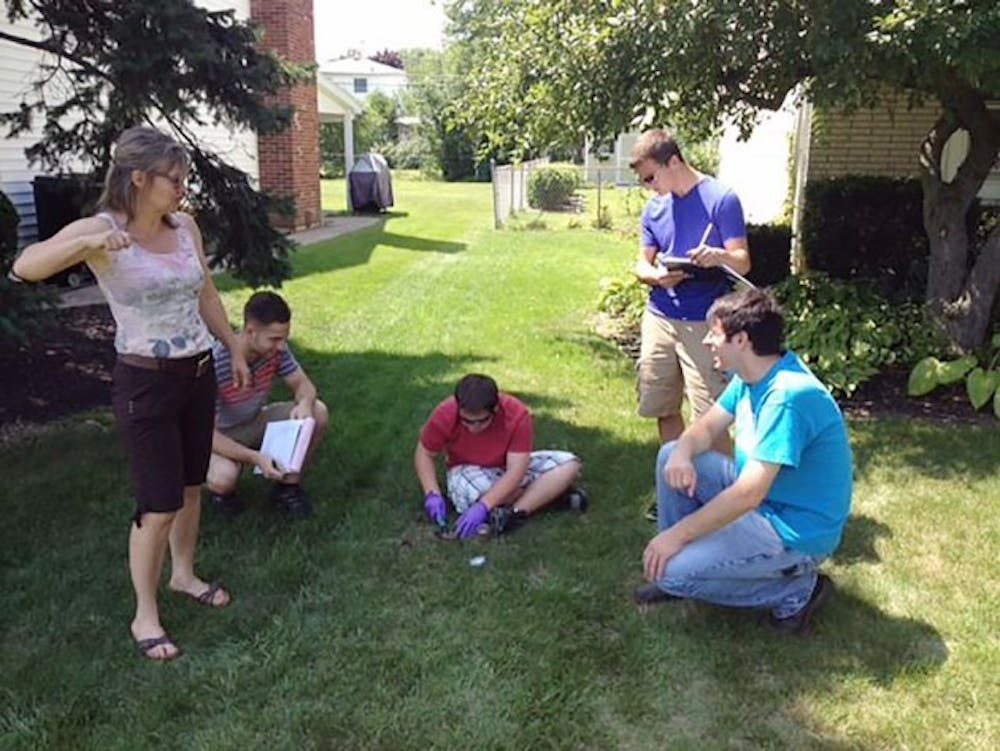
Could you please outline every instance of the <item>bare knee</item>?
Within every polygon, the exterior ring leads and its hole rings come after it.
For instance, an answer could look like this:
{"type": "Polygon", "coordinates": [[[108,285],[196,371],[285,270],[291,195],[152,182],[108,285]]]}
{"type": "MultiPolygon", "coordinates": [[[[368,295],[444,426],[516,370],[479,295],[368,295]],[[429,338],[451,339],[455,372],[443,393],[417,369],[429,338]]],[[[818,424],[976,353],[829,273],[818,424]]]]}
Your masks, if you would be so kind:
{"type": "Polygon", "coordinates": [[[211,492],[224,495],[233,492],[237,485],[242,466],[237,462],[217,454],[212,454],[206,479],[206,486],[211,492]]]}
{"type": "Polygon", "coordinates": [[[321,433],[325,430],[329,422],[329,410],[326,404],[322,401],[317,399],[314,404],[312,413],[316,424],[316,430],[321,433]]]}
{"type": "Polygon", "coordinates": [[[570,468],[567,472],[569,476],[570,484],[576,483],[582,473],[583,467],[582,461],[578,458],[575,458],[567,463],[570,468]]]}

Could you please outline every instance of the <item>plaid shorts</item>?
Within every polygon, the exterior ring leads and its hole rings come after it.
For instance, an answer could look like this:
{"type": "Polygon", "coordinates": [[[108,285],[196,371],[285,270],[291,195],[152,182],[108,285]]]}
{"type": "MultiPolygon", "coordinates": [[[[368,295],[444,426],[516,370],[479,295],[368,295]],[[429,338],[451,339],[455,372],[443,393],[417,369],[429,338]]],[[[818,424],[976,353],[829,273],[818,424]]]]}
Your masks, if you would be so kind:
{"type": "MultiPolygon", "coordinates": [[[[494,485],[505,472],[505,468],[485,467],[469,464],[453,466],[447,473],[447,489],[448,497],[458,513],[463,513],[494,485]]],[[[575,454],[566,451],[549,450],[531,452],[529,466],[519,487],[525,488],[546,472],[574,460],[579,461],[575,454]]]]}

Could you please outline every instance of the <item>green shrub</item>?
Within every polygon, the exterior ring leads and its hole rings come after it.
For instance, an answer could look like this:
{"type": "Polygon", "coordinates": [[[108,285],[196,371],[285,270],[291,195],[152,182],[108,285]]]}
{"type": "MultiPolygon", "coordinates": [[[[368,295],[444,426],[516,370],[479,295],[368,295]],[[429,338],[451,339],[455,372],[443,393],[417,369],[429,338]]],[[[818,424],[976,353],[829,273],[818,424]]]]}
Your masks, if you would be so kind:
{"type": "MultiPolygon", "coordinates": [[[[774,286],[774,292],[786,311],[786,345],[796,351],[832,392],[848,396],[873,375],[890,366],[908,367],[944,346],[942,334],[926,315],[922,306],[912,302],[893,303],[881,296],[870,282],[847,283],[816,272],[800,276],[790,276],[774,286]]],[[[621,322],[625,327],[638,331],[648,298],[648,287],[631,275],[601,281],[597,309],[621,322]]]]}
{"type": "Polygon", "coordinates": [[[0,343],[7,345],[14,343],[25,343],[42,330],[43,320],[38,314],[51,305],[53,293],[45,287],[15,281],[8,277],[8,273],[17,254],[17,231],[19,217],[15,207],[4,193],[0,191],[0,343]]]}
{"type": "Polygon", "coordinates": [[[558,210],[562,209],[580,186],[580,178],[578,170],[571,167],[553,166],[539,167],[532,171],[528,180],[528,195],[529,205],[533,208],[547,210],[558,210]]]}
{"type": "Polygon", "coordinates": [[[809,270],[824,272],[834,279],[866,279],[876,281],[882,294],[920,300],[925,288],[929,248],[922,220],[922,188],[916,179],[850,176],[816,181],[807,185],[802,227],[803,248],[809,270]]]}
{"type": "Polygon", "coordinates": [[[390,142],[378,145],[375,149],[384,155],[392,169],[419,169],[432,159],[429,145],[425,139],[415,135],[411,135],[396,142],[390,142]]]}
{"type": "Polygon", "coordinates": [[[592,225],[594,229],[607,230],[613,228],[613,222],[611,212],[609,207],[605,205],[600,208],[597,215],[593,220],[592,225]]]}
{"type": "Polygon", "coordinates": [[[923,307],[911,302],[893,303],[878,293],[873,282],[841,282],[817,271],[804,275],[790,277],[775,287],[775,294],[784,306],[786,315],[786,343],[797,352],[813,371],[833,392],[849,396],[864,382],[887,366],[909,366],[941,346],[941,333],[925,314],[923,307]]]}
{"type": "Polygon", "coordinates": [[[622,278],[605,278],[600,281],[600,291],[597,303],[597,310],[621,321],[626,327],[638,329],[647,303],[650,287],[640,282],[632,273],[622,278]]]}
{"type": "Polygon", "coordinates": [[[771,286],[787,278],[790,274],[791,227],[786,224],[767,224],[759,225],[749,224],[747,228],[748,243],[752,261],[748,279],[758,286],[771,286]]]}

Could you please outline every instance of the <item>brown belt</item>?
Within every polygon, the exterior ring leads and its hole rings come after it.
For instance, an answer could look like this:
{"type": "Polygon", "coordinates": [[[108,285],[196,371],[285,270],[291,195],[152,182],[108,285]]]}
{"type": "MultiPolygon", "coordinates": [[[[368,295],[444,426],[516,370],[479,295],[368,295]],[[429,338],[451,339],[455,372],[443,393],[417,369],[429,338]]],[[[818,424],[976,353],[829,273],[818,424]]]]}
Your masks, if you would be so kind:
{"type": "Polygon", "coordinates": [[[181,374],[189,377],[198,378],[212,369],[212,354],[210,350],[185,358],[157,358],[131,354],[118,354],[118,361],[126,365],[151,370],[156,370],[181,374]]]}

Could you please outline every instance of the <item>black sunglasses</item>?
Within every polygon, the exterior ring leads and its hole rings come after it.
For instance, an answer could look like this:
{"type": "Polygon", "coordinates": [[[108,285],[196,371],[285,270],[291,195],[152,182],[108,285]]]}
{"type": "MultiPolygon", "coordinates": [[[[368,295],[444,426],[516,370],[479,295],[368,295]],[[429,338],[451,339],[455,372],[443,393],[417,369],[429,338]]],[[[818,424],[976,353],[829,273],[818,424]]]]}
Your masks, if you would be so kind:
{"type": "Polygon", "coordinates": [[[459,418],[462,423],[471,427],[487,423],[494,417],[495,412],[491,410],[488,415],[480,418],[467,418],[460,415],[459,418]]]}

